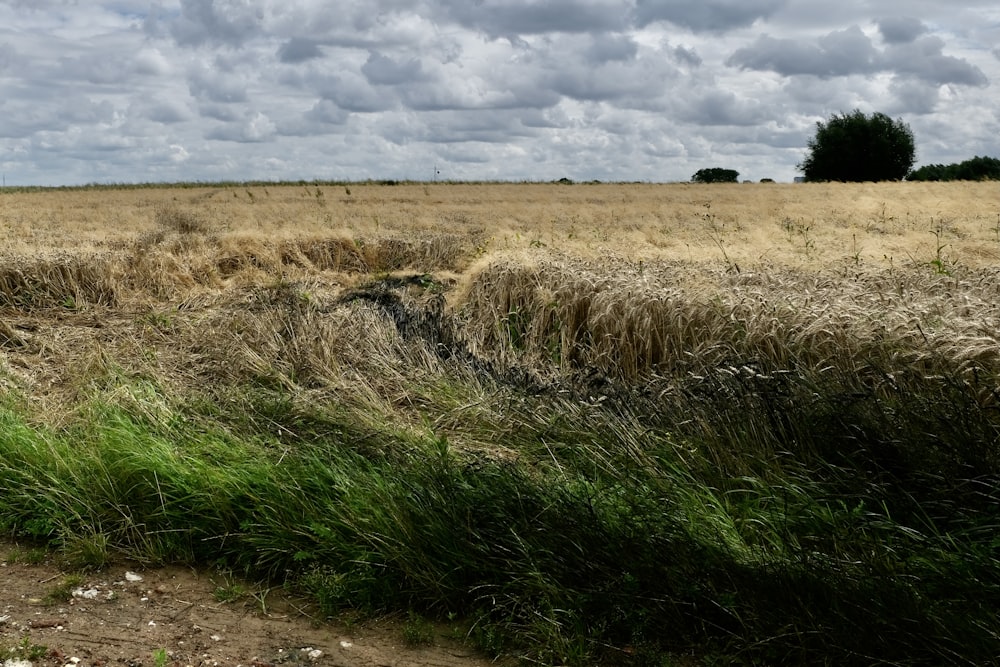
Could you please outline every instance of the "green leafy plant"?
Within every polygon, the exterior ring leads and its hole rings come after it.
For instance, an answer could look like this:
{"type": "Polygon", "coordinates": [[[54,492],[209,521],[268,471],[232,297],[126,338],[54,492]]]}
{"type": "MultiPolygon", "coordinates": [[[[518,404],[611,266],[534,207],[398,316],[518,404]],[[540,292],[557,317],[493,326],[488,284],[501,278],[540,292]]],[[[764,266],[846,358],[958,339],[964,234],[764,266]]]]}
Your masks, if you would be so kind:
{"type": "Polygon", "coordinates": [[[940,223],[931,230],[935,238],[935,257],[928,263],[933,267],[935,274],[951,276],[951,273],[948,264],[944,255],[944,249],[949,245],[943,240],[944,230],[943,224],[940,223]]]}

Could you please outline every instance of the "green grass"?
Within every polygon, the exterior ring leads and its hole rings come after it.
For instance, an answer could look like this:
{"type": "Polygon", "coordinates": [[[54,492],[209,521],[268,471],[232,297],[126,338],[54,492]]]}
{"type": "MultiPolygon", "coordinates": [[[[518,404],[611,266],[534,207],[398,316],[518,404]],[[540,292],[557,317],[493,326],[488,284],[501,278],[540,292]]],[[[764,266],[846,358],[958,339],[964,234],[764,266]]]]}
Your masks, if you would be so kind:
{"type": "Polygon", "coordinates": [[[64,577],[56,584],[49,589],[43,599],[46,604],[50,605],[54,605],[67,602],[72,599],[72,591],[81,585],[83,581],[82,575],[72,574],[64,577]]]}
{"type": "Polygon", "coordinates": [[[6,641],[0,641],[0,655],[5,661],[27,661],[29,662],[42,659],[47,655],[49,650],[48,646],[33,643],[29,637],[23,637],[18,643],[9,643],[6,641]]]}
{"type": "Polygon", "coordinates": [[[599,401],[565,392],[522,392],[455,374],[414,381],[408,404],[377,409],[347,392],[315,400],[280,389],[254,388],[179,398],[148,382],[122,379],[79,407],[72,422],[54,429],[28,417],[26,407],[8,403],[0,412],[0,532],[75,552],[85,543],[93,565],[120,556],[151,563],[199,563],[294,587],[312,597],[322,613],[409,611],[414,633],[425,628],[423,619],[467,618],[472,641],[489,653],[518,655],[546,664],[670,664],[672,656],[693,655],[705,663],[789,664],[982,664],[1000,653],[1000,577],[996,467],[988,454],[996,440],[995,422],[945,381],[899,382],[899,393],[859,398],[850,378],[795,376],[774,391],[728,376],[716,378],[710,392],[693,380],[667,395],[613,394],[599,401]]]}
{"type": "Polygon", "coordinates": [[[433,624],[419,614],[411,611],[403,625],[402,632],[405,643],[410,647],[432,645],[434,641],[434,628],[433,624]]]}

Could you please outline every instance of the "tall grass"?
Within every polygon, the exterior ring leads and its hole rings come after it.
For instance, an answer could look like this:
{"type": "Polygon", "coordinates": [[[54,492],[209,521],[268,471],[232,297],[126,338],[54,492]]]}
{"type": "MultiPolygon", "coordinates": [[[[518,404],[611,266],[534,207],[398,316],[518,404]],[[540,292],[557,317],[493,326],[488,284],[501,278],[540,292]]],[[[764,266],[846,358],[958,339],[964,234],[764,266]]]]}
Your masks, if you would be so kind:
{"type": "MultiPolygon", "coordinates": [[[[820,413],[837,408],[837,384],[815,385],[824,378],[790,378],[780,390],[734,374],[722,374],[706,392],[703,378],[691,379],[662,396],[610,392],[591,398],[555,391],[532,395],[421,351],[421,341],[404,342],[388,334],[368,350],[424,370],[412,377],[404,404],[385,387],[300,385],[301,370],[251,390],[239,374],[211,391],[173,396],[165,387],[118,372],[98,379],[70,422],[57,429],[29,423],[11,406],[0,415],[0,514],[3,531],[47,541],[95,565],[117,554],[152,562],[209,562],[288,582],[311,594],[325,614],[358,607],[376,612],[404,607],[430,614],[466,615],[480,647],[544,662],[649,664],[684,654],[738,661],[914,664],[988,661],[998,648],[996,610],[1000,588],[992,528],[997,512],[995,469],[973,469],[962,453],[973,425],[932,434],[900,433],[900,426],[939,400],[956,397],[907,386],[895,404],[883,399],[822,419],[820,413]],[[776,410],[809,398],[816,405],[777,421],[776,410]]],[[[374,313],[366,305],[354,303],[353,313],[374,313]]]]}

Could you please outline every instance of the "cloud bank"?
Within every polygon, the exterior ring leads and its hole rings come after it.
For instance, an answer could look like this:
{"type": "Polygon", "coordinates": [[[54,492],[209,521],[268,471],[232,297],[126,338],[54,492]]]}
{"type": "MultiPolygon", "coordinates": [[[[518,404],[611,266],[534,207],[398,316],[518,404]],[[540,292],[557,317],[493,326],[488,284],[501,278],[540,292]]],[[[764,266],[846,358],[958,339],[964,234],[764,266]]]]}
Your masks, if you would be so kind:
{"type": "Polygon", "coordinates": [[[551,0],[345,0],[335,5],[317,0],[0,1],[1,168],[9,185],[183,180],[429,178],[527,180],[687,180],[698,168],[718,166],[739,170],[743,178],[791,180],[817,120],[856,108],[902,117],[916,132],[919,162],[952,162],[980,154],[1000,155],[997,88],[1000,65],[1000,10],[983,0],[951,3],[855,0],[819,7],[804,0],[551,0]]]}

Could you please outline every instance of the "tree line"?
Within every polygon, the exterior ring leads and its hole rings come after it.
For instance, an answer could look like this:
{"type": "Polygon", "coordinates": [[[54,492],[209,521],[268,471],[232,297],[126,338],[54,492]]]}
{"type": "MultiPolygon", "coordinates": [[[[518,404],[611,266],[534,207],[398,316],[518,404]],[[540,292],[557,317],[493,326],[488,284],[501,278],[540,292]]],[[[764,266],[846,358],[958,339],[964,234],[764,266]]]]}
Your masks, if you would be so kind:
{"type": "MultiPolygon", "coordinates": [[[[929,181],[974,180],[1000,180],[1000,159],[978,156],[960,163],[947,165],[931,164],[913,170],[916,155],[914,134],[906,123],[878,112],[868,115],[857,109],[850,113],[833,115],[827,122],[818,122],[814,136],[809,140],[806,157],[797,167],[807,181],[830,181],[853,182],[898,180],[929,181]]],[[[734,170],[716,167],[698,170],[693,176],[691,181],[704,183],[723,182],[736,182],[739,174],[734,170]]]]}
{"type": "Polygon", "coordinates": [[[1000,180],[1000,159],[983,156],[977,156],[963,162],[945,165],[941,164],[932,164],[923,166],[907,175],[907,180],[915,181],[994,180],[1000,180]]]}

